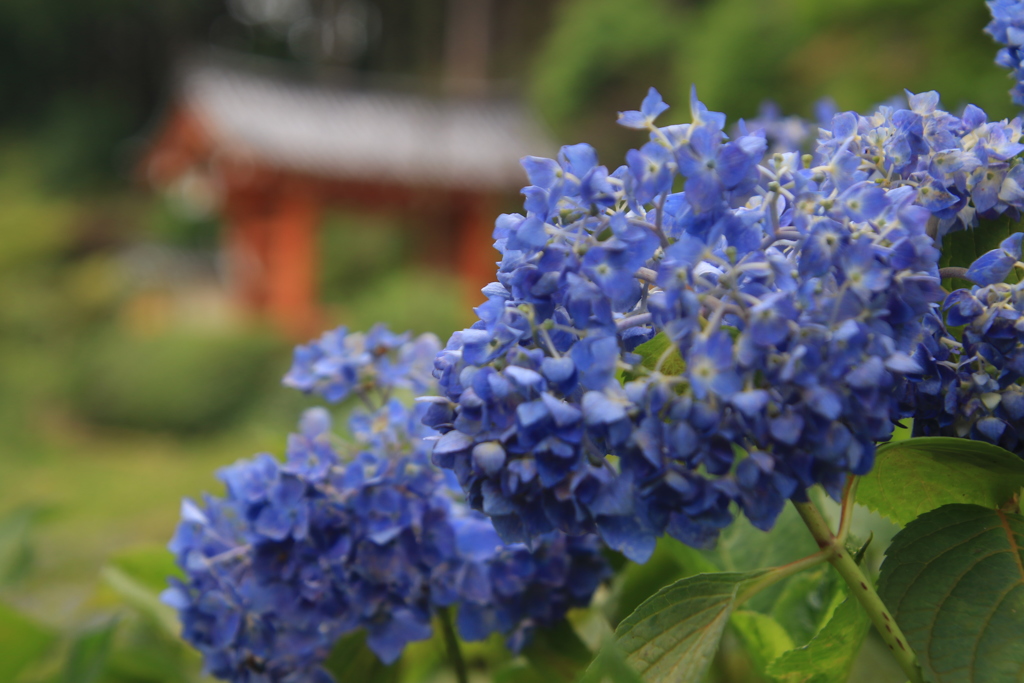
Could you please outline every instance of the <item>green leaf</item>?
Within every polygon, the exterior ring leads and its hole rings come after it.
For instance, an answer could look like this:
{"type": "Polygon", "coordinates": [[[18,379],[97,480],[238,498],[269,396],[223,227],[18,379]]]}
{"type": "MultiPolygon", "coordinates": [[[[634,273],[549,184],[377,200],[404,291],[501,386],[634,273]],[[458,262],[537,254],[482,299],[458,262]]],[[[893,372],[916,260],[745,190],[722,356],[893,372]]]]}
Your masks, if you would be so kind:
{"type": "Polygon", "coordinates": [[[103,582],[126,604],[132,607],[154,623],[167,635],[177,638],[181,631],[178,617],[174,609],[160,601],[159,594],[117,567],[108,565],[101,570],[100,575],[103,582]]]}
{"type": "Polygon", "coordinates": [[[103,675],[119,619],[113,618],[86,630],[78,636],[72,644],[70,652],[64,666],[60,679],[61,683],[94,683],[103,675]]]}
{"type": "Polygon", "coordinates": [[[522,653],[536,673],[541,676],[540,680],[553,682],[561,681],[572,682],[586,669],[593,659],[593,654],[578,636],[569,622],[563,618],[554,628],[539,629],[535,632],[531,642],[522,653]]]}
{"type": "Polygon", "coordinates": [[[724,569],[710,559],[708,552],[690,547],[675,539],[665,535],[658,542],[655,555],[664,549],[670,555],[683,572],[680,578],[701,573],[715,573],[724,569]]]}
{"type": "Polygon", "coordinates": [[[792,638],[795,646],[801,646],[807,643],[819,632],[828,615],[828,611],[833,605],[833,599],[840,583],[838,575],[828,564],[797,574],[788,580],[771,609],[771,614],[778,623],[782,625],[792,638]]]}
{"type": "Polygon", "coordinates": [[[44,511],[42,507],[27,505],[15,509],[0,520],[0,586],[12,583],[23,577],[31,566],[32,554],[29,540],[31,531],[44,511]]]}
{"type": "Polygon", "coordinates": [[[358,681],[362,683],[396,683],[400,676],[400,664],[384,665],[366,644],[365,632],[361,629],[342,638],[336,643],[324,664],[324,668],[333,674],[338,681],[358,681]]]}
{"type": "MultiPolygon", "coordinates": [[[[943,240],[942,253],[940,257],[940,267],[961,267],[968,268],[980,256],[998,247],[1000,242],[1012,234],[1019,231],[1021,226],[1006,216],[993,220],[981,220],[976,228],[947,234],[943,240]]],[[[948,290],[971,287],[973,283],[960,279],[945,279],[942,284],[948,290]]],[[[1015,283],[1020,280],[1015,268],[1007,278],[1007,282],[1015,283]]]]}
{"type": "Polygon", "coordinates": [[[960,503],[974,504],[990,508],[997,508],[1011,498],[1024,484],[1024,460],[1013,454],[996,446],[979,441],[946,437],[923,437],[880,446],[877,453],[875,467],[861,480],[856,501],[903,526],[926,512],[947,504],[960,503]]]}
{"type": "MultiPolygon", "coordinates": [[[[670,351],[666,357],[665,353],[673,345],[666,334],[661,332],[648,341],[636,347],[634,351],[642,357],[642,365],[649,370],[654,370],[657,366],[659,360],[665,355],[665,359],[662,363],[661,372],[666,375],[681,375],[685,369],[685,364],[679,354],[678,349],[670,351]]],[[[635,378],[627,372],[627,380],[635,378]]]]}
{"type": "Polygon", "coordinates": [[[493,683],[535,683],[538,679],[538,675],[535,669],[525,662],[521,660],[513,660],[502,665],[494,671],[491,679],[493,683]]]}
{"type": "Polygon", "coordinates": [[[184,579],[184,572],[177,566],[173,554],[163,545],[145,544],[132,547],[113,556],[110,560],[110,565],[120,570],[125,574],[152,591],[158,593],[168,587],[168,578],[173,577],[184,579]]]}
{"type": "MultiPolygon", "coordinates": [[[[623,653],[614,641],[604,644],[591,665],[578,683],[643,683],[643,679],[626,661],[623,653]]],[[[536,683],[537,678],[532,678],[529,683],[536,683]]]]}
{"type": "Polygon", "coordinates": [[[909,523],[893,540],[881,569],[879,592],[916,653],[926,678],[936,683],[1020,683],[1024,658],[1024,517],[974,505],[945,505],[909,523]]]}
{"type": "Polygon", "coordinates": [[[159,625],[140,616],[127,614],[119,624],[115,643],[109,655],[102,683],[124,682],[197,683],[198,674],[201,668],[202,656],[178,637],[171,638],[159,625]]]}
{"type": "Polygon", "coordinates": [[[730,621],[748,653],[755,668],[763,675],[771,663],[785,652],[795,647],[793,639],[783,626],[771,616],[749,610],[740,610],[733,613],[730,621]]]}
{"type": "Polygon", "coordinates": [[[866,612],[850,594],[843,584],[840,595],[846,595],[845,600],[839,604],[826,624],[805,646],[785,652],[767,667],[766,673],[780,683],[842,683],[849,677],[854,661],[868,632],[870,621],[866,612]]]}
{"type": "Polygon", "coordinates": [[[690,548],[670,538],[666,537],[659,540],[654,552],[645,564],[629,563],[617,573],[613,582],[611,599],[605,604],[605,614],[613,627],[623,620],[645,600],[652,596],[659,589],[681,578],[702,572],[715,572],[719,569],[701,556],[699,551],[690,548]]]}
{"type": "Polygon", "coordinates": [[[725,627],[744,590],[766,571],[704,574],[683,579],[661,590],[642,604],[617,627],[615,634],[614,649],[621,651],[627,663],[647,681],[669,680],[681,683],[702,681],[717,649],[725,627]]]}
{"type": "MultiPolygon", "coordinates": [[[[770,567],[784,565],[817,552],[819,548],[793,506],[787,504],[771,531],[765,532],[756,528],[744,517],[739,517],[722,533],[714,550],[705,552],[704,556],[722,570],[731,572],[754,571],[770,567]]],[[[768,613],[784,589],[786,582],[781,582],[753,596],[746,608],[761,612],[768,613]]]]}
{"type": "Polygon", "coordinates": [[[39,659],[48,651],[57,637],[52,631],[0,602],[0,681],[13,681],[18,673],[26,667],[39,659]]]}

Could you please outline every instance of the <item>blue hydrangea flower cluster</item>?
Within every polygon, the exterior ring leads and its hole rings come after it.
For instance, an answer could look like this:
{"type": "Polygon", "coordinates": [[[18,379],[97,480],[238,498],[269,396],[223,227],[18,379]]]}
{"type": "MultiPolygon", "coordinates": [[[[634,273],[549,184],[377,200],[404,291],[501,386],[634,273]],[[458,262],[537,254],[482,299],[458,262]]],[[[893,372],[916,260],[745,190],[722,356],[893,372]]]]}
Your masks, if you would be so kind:
{"type": "Polygon", "coordinates": [[[986,3],[990,10],[993,20],[984,28],[996,41],[1005,46],[997,52],[996,64],[1011,70],[1015,85],[1010,91],[1012,101],[1019,105],[1024,105],[1024,50],[1024,3],[1019,0],[990,0],[986,3]]]}
{"type": "Polygon", "coordinates": [[[806,152],[811,150],[816,142],[818,128],[830,122],[837,111],[835,103],[831,98],[824,98],[815,104],[814,109],[815,121],[810,121],[796,115],[784,116],[776,103],[768,101],[761,104],[757,118],[749,120],[741,120],[732,133],[742,135],[750,131],[763,131],[767,140],[769,153],[784,152],[806,152]]]}
{"type": "Polygon", "coordinates": [[[1020,435],[1024,433],[1024,390],[1021,385],[1024,375],[1024,284],[1004,283],[1013,268],[1024,268],[1020,262],[1024,233],[1015,233],[1003,241],[999,247],[979,257],[967,271],[966,278],[978,283],[969,289],[957,289],[947,296],[943,305],[946,326],[962,329],[959,340],[936,318],[930,321],[932,331],[914,356],[927,371],[920,380],[908,384],[905,400],[914,417],[914,434],[921,436],[952,436],[980,440],[995,444],[1024,456],[1020,435]]]}
{"type": "Polygon", "coordinates": [[[364,395],[375,390],[389,393],[396,388],[408,389],[418,394],[427,393],[433,385],[431,374],[436,339],[431,335],[423,335],[412,341],[410,333],[395,334],[382,324],[377,324],[367,333],[350,334],[345,326],[325,332],[317,341],[295,347],[293,365],[283,380],[285,385],[307,393],[315,393],[331,403],[338,402],[352,395],[364,395]]]}
{"type": "Polygon", "coordinates": [[[626,164],[609,173],[586,144],[563,147],[557,159],[526,158],[525,215],[501,215],[494,233],[502,261],[473,327],[455,334],[434,365],[442,391],[425,417],[443,435],[433,450],[434,462],[455,472],[473,506],[489,515],[505,540],[523,541],[555,529],[574,534],[597,530],[609,545],[642,562],[664,532],[690,545],[709,546],[729,521],[733,501],[756,526],[770,528],[785,501],[818,482],[836,494],[846,473],[863,474],[872,467],[875,441],[890,438],[893,422],[906,414],[905,385],[925,370],[913,356],[935,328],[935,304],[942,300],[935,236],[974,225],[978,217],[1018,211],[1024,199],[1019,185],[1020,120],[992,122],[974,106],[960,118],[940,110],[936,93],[910,95],[910,109],[881,108],[870,116],[841,112],[821,132],[814,154],[768,153],[764,131],[726,137],[724,117],[691,98],[691,123],[659,127],[653,122],[667,107],[653,88],[639,110],[620,114],[620,124],[649,132],[649,142],[627,154],[626,164]],[[657,334],[659,354],[645,365],[635,350],[657,334]]]}
{"type": "MultiPolygon", "coordinates": [[[[180,524],[170,546],[188,577],[165,591],[164,600],[179,610],[184,638],[203,653],[206,668],[213,676],[238,683],[291,683],[332,680],[320,666],[339,637],[361,627],[366,633],[368,647],[385,662],[395,662],[407,643],[432,636],[431,619],[437,611],[454,606],[458,631],[465,640],[480,640],[496,632],[506,634],[510,647],[518,652],[536,627],[556,624],[570,607],[587,605],[596,587],[609,573],[596,538],[549,534],[533,550],[501,542],[489,520],[461,503],[448,474],[429,463],[430,430],[422,424],[423,404],[411,411],[392,398],[374,412],[355,412],[349,425],[354,441],[346,443],[332,434],[330,414],[318,407],[304,413],[298,433],[290,435],[284,463],[265,453],[222,469],[218,474],[227,486],[225,498],[206,496],[201,505],[185,500],[180,524]]],[[[428,335],[413,341],[376,329],[376,338],[391,341],[390,351],[374,354],[375,368],[362,363],[373,336],[350,335],[341,330],[327,335],[333,345],[322,366],[312,371],[336,380],[332,367],[358,367],[357,376],[387,378],[378,385],[362,382],[351,391],[378,398],[406,380],[387,373],[397,361],[432,347],[431,358],[440,345],[428,335]]]]}
{"type": "Polygon", "coordinates": [[[866,173],[866,179],[887,188],[911,187],[916,190],[915,204],[927,209],[935,216],[928,232],[940,239],[950,232],[976,227],[979,218],[993,219],[1006,214],[1016,218],[1024,204],[1024,194],[1021,190],[1024,173],[1015,160],[1024,148],[1021,142],[1021,119],[990,122],[984,110],[969,104],[958,118],[938,108],[939,100],[936,92],[908,94],[910,110],[885,106],[866,118],[850,112],[835,116],[830,131],[824,133],[816,154],[841,173],[866,173]]]}

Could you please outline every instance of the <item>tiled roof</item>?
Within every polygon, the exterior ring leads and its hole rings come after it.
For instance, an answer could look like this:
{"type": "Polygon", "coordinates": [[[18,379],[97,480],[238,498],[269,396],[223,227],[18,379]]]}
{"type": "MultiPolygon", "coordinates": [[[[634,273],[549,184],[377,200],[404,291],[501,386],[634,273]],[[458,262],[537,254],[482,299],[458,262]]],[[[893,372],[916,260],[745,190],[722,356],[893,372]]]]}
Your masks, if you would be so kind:
{"type": "Polygon", "coordinates": [[[192,61],[181,71],[180,92],[190,110],[196,114],[220,153],[245,155],[276,166],[321,176],[469,189],[516,188],[527,180],[518,160],[526,154],[551,155],[554,146],[525,106],[515,101],[436,99],[396,92],[341,88],[291,79],[232,64],[209,61],[192,61]]]}

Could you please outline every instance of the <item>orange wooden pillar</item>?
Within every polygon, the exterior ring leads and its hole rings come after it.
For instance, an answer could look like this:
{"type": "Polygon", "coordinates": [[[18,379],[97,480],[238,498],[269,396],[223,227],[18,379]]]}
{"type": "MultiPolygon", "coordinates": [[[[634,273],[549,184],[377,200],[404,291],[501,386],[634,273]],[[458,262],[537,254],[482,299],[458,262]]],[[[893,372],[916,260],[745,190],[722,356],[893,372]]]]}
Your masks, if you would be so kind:
{"type": "Polygon", "coordinates": [[[316,233],[321,211],[316,189],[311,183],[296,181],[281,187],[267,219],[267,248],[266,253],[267,275],[266,285],[267,297],[266,307],[270,318],[289,335],[297,339],[303,339],[317,332],[320,322],[316,300],[316,233]]]}
{"type": "Polygon", "coordinates": [[[263,312],[266,304],[266,226],[264,220],[267,204],[253,193],[230,188],[227,194],[224,209],[225,226],[222,233],[222,251],[226,273],[227,287],[231,296],[244,310],[255,313],[263,312]]]}
{"type": "Polygon", "coordinates": [[[479,290],[496,279],[496,263],[500,255],[493,247],[493,226],[495,218],[493,214],[493,202],[490,197],[480,194],[460,194],[454,196],[456,231],[456,267],[466,290],[466,297],[474,307],[484,300],[479,290]]]}
{"type": "Polygon", "coordinates": [[[233,296],[245,309],[268,317],[273,324],[293,339],[302,340],[317,332],[321,322],[316,299],[316,232],[321,210],[316,187],[310,182],[292,178],[279,178],[274,182],[230,191],[226,205],[227,226],[225,244],[229,287],[233,296]]]}

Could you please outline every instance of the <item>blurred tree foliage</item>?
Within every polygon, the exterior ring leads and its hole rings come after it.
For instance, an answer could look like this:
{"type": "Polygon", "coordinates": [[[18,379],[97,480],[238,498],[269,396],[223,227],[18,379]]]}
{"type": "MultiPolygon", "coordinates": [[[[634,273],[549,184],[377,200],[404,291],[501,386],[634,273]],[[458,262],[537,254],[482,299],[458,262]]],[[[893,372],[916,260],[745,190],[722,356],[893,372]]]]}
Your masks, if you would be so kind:
{"type": "Polygon", "coordinates": [[[86,189],[110,174],[124,158],[123,142],[128,136],[139,131],[161,97],[172,54],[188,40],[204,34],[212,19],[223,10],[218,3],[202,0],[6,0],[0,4],[0,125],[19,127],[41,135],[45,143],[40,161],[46,166],[50,183],[65,188],[86,189]]]}
{"type": "Polygon", "coordinates": [[[725,0],[706,1],[636,0],[627,4],[610,0],[569,0],[562,5],[555,24],[535,62],[532,97],[540,111],[563,136],[572,131],[585,139],[612,140],[607,153],[621,154],[626,144],[635,145],[635,137],[615,130],[615,111],[636,107],[649,85],[657,86],[673,106],[665,118],[684,121],[689,117],[686,106],[690,84],[696,84],[701,99],[712,109],[726,112],[730,119],[755,116],[762,101],[772,99],[787,113],[810,115],[813,102],[825,96],[833,97],[841,109],[863,110],[908,90],[939,90],[945,106],[956,109],[971,101],[998,118],[1015,114],[1007,93],[1011,84],[1005,71],[993,64],[996,46],[982,30],[990,18],[984,3],[959,0],[725,0]]]}
{"type": "MultiPolygon", "coordinates": [[[[5,0],[0,3],[0,129],[15,129],[41,141],[37,162],[44,168],[49,186],[61,190],[90,191],[111,186],[135,162],[142,137],[167,98],[174,60],[182,53],[202,44],[292,61],[325,80],[348,81],[370,72],[391,76],[390,84],[437,90],[443,77],[448,0],[349,0],[324,2],[317,0],[5,0]],[[310,40],[322,42],[331,29],[330,43],[353,43],[340,52],[346,58],[325,61],[319,51],[308,49],[310,40]]],[[[528,59],[547,27],[551,3],[546,0],[494,0],[490,70],[498,80],[522,81],[528,59]]]]}

